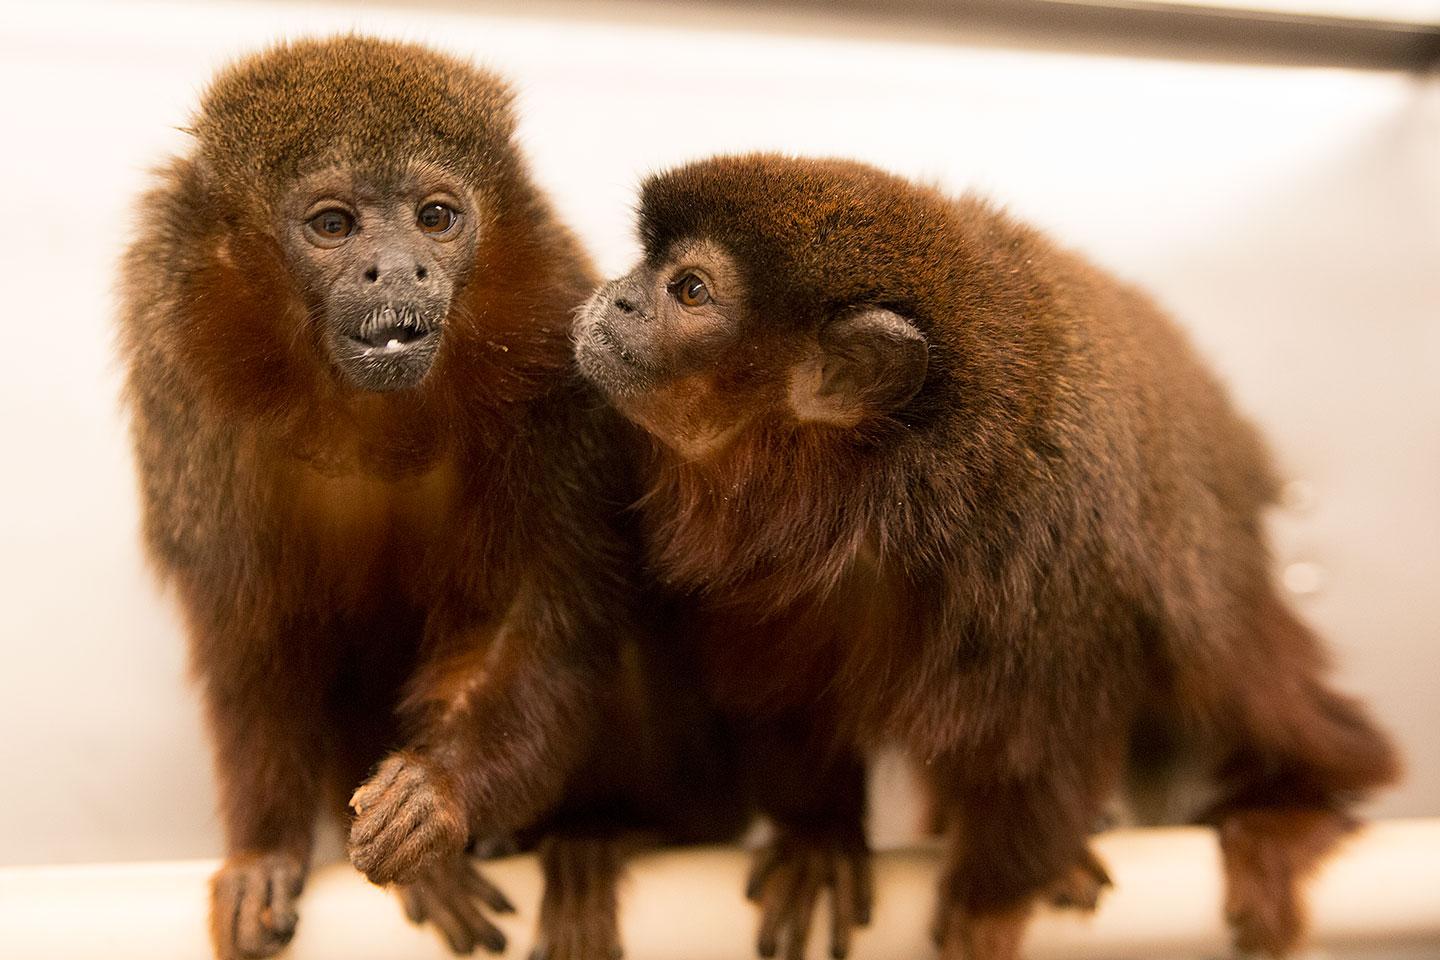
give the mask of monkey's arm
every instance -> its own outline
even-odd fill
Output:
[[[296,904],[307,870],[325,766],[324,728],[319,715],[320,695],[310,674],[280,660],[284,642],[277,629],[256,628],[254,620],[234,619],[246,629],[222,628],[217,617],[192,628],[212,742],[227,856],[212,884],[212,938],[219,958],[268,956],[282,949],[292,937],[297,923]]]
[[[198,398],[178,387],[184,380],[145,348],[132,373],[130,387],[146,540],[150,555],[176,586],[186,614],[192,667],[200,683],[214,761],[227,857],[212,882],[211,932],[219,958],[270,956],[286,946],[296,927],[295,903],[305,879],[326,757],[325,729],[319,714],[325,677],[323,644],[317,636],[297,634],[283,586],[264,575],[276,565],[258,544],[244,511],[254,506],[235,492],[255,486],[238,479],[235,435],[215,424]]]
[[[603,673],[602,658],[582,649],[576,630],[561,626],[569,621],[542,598],[513,607],[497,624],[460,629],[442,642],[446,651],[428,660],[413,679],[406,707],[415,732],[405,749],[393,753],[353,796],[356,817],[350,835],[351,861],[376,883],[410,882],[438,860],[463,848],[470,838],[506,833],[525,827],[559,799],[566,781],[594,737],[595,691]]]
[[[828,732],[821,730],[813,717],[787,716],[750,729],[743,738],[742,758],[759,810],[772,821],[774,836],[756,857],[746,895],[760,907],[761,917],[757,948],[761,956],[772,957],[783,948],[786,959],[797,960],[805,955],[811,919],[823,890],[829,889],[831,923],[830,955],[842,959],[848,952],[852,928],[868,924],[873,900],[870,855],[865,833],[866,790],[864,762],[848,748],[832,746]]]

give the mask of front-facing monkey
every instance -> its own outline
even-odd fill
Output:
[[[693,592],[709,693],[749,728],[756,795],[779,829],[751,886],[762,907],[761,953],[774,952],[778,933],[798,958],[818,890],[831,886],[837,955],[865,910],[860,751],[879,740],[899,739],[920,763],[953,838],[935,926],[946,958],[1013,959],[1037,896],[1092,895],[1104,872],[1087,851],[1087,835],[1125,772],[1136,729],[1168,731],[1214,758],[1218,797],[1205,816],[1218,826],[1229,884],[1227,908],[1239,947],[1284,954],[1304,932],[1298,882],[1350,823],[1350,804],[1397,774],[1394,753],[1359,705],[1326,686],[1322,647],[1276,595],[1259,517],[1275,486],[1263,447],[1173,325],[1144,297],[974,198],[956,201],[859,164],[757,155],[706,160],[650,179],[638,212],[645,259],[628,275],[601,288],[583,313],[577,335],[580,366],[623,412],[658,438],[644,514],[659,575]]]
[[[225,70],[213,83],[194,121],[194,150],[172,163],[142,205],[142,230],[124,262],[122,332],[149,551],[182,601],[212,733],[228,855],[213,884],[212,930],[221,958],[270,956],[291,938],[318,810],[354,808],[350,857],[376,882],[397,882],[411,919],[433,921],[457,952],[504,943],[479,907],[506,905],[462,855],[469,838],[530,827],[545,813],[600,814],[585,828],[611,828],[628,800],[668,801],[675,756],[661,740],[708,730],[675,698],[686,684],[636,670],[650,664],[627,520],[627,427],[572,373],[571,311],[594,287],[588,262],[531,181],[512,139],[511,94],[497,78],[417,46],[345,38],[277,47]],[[606,956],[613,934],[613,857],[597,842],[545,844],[547,872],[579,879],[548,890],[542,940],[554,957]],[[703,834],[705,804],[671,805],[681,834]],[[635,702],[651,692],[667,698],[664,708]],[[682,755],[689,776],[706,768]]]

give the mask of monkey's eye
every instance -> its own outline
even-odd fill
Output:
[[[327,240],[337,240],[349,236],[354,230],[354,218],[344,210],[338,209],[328,209],[317,214],[308,221],[309,228],[318,236]]]
[[[417,223],[422,231],[429,234],[443,234],[449,231],[458,219],[458,213],[447,205],[438,202],[434,202],[421,207],[417,214]]]
[[[693,273],[687,273],[669,285],[670,292],[675,299],[683,305],[689,307],[695,307],[703,305],[711,301],[710,293],[703,279]]]

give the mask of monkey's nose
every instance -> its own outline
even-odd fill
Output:
[[[417,282],[423,283],[428,279],[430,271],[425,264],[408,260],[389,260],[382,258],[370,264],[362,271],[363,282],[370,284],[375,284],[384,281],[388,282],[401,281],[412,278]]]
[[[643,299],[640,292],[633,283],[622,282],[616,284],[613,288],[612,301],[616,310],[626,314],[641,312],[640,305]]]
[[[372,266],[364,271],[363,276],[367,283],[376,283],[380,281],[382,272],[378,266]],[[428,269],[422,265],[416,265],[413,274],[416,281],[425,282],[429,275]],[[390,279],[394,274],[390,271],[384,271],[386,279]]]

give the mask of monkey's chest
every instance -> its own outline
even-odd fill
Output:
[[[421,571],[434,571],[454,529],[457,477],[448,460],[421,473],[396,479],[378,477],[359,472],[328,475],[305,469],[298,471],[288,500],[291,531],[306,553],[311,576],[329,588],[339,602],[352,607],[391,607],[421,602],[427,593]]]
[[[815,708],[833,715],[860,737],[877,725],[877,715],[902,689],[915,662],[921,637],[908,612],[913,608],[898,585],[869,571],[849,577],[824,596],[807,596],[777,612],[762,612],[762,608],[733,607],[708,609],[702,618],[703,659],[709,692],[722,707],[737,714],[764,714]]]

